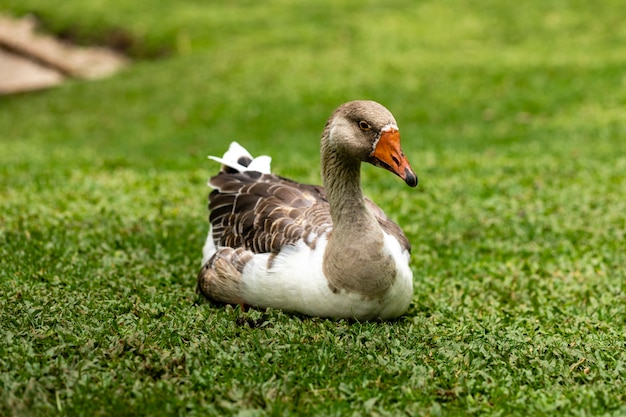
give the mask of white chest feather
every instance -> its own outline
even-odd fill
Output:
[[[261,307],[270,307],[299,312],[312,316],[341,317],[361,319],[385,318],[394,318],[405,312],[410,304],[413,292],[412,273],[408,265],[408,253],[402,249],[396,239],[385,233],[385,247],[393,257],[396,263],[397,274],[393,283],[388,292],[381,297],[372,299],[357,293],[352,293],[342,290],[333,292],[323,272],[323,256],[327,241],[325,235],[319,238],[314,250],[302,242],[295,245],[286,247],[270,261],[270,254],[257,254],[246,266],[242,275],[242,297],[248,304]]]

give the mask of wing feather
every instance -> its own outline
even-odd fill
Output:
[[[400,226],[395,223],[387,217],[383,210],[370,199],[369,198],[365,198],[367,206],[377,219],[382,229],[387,233],[395,237],[398,241],[403,249],[407,250],[410,254],[411,248],[410,243]]]
[[[211,179],[210,184],[215,188],[209,197],[210,222],[213,228],[213,238],[216,245],[236,248],[241,247],[256,253],[278,252],[284,245],[294,244],[300,239],[305,239],[311,232],[320,235],[331,230],[332,226],[329,208],[323,189],[294,182],[272,174],[261,174],[252,170],[239,173],[222,172]]]
[[[213,229],[213,239],[217,246],[237,248],[241,247],[256,253],[276,253],[284,246],[294,244],[300,239],[313,248],[318,237],[333,230],[329,207],[324,188],[317,186],[298,183],[273,174],[264,174],[254,171],[236,172],[222,172],[210,179],[210,184],[214,189],[209,196],[210,221]],[[374,215],[384,231],[396,237],[403,248],[410,251],[410,244],[400,227],[389,219],[382,210],[370,199],[366,198],[366,205]]]

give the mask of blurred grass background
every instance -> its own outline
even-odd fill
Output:
[[[592,415],[624,413],[625,256],[626,96],[626,14],[620,1],[530,1],[516,6],[496,1],[330,2],[302,4],[286,1],[165,2],[0,0],[0,9],[17,16],[32,12],[47,30],[82,44],[105,44],[124,50],[135,62],[112,78],[95,82],[74,81],[45,92],[0,98],[0,277],[2,337],[0,344],[0,414],[198,414],[401,415]],[[218,168],[206,160],[206,154],[221,154],[234,139],[256,154],[271,154],[275,172],[301,181],[319,183],[319,136],[328,114],[343,101],[362,98],[378,100],[393,112],[401,128],[404,149],[421,181],[414,191],[384,171],[364,166],[364,190],[404,228],[413,245],[412,263],[416,287],[413,306],[406,317],[394,323],[354,323],[304,318],[275,311],[240,311],[211,305],[193,294],[206,229],[206,179]]]

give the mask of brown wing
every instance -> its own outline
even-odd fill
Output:
[[[333,229],[328,202],[322,187],[302,184],[274,175],[250,171],[239,173],[222,172],[210,179],[210,184],[214,189],[209,196],[210,222],[213,228],[213,237],[216,245],[237,248],[241,247],[256,253],[278,252],[283,246],[293,244],[301,238],[311,246],[315,244],[316,237]]]
[[[374,215],[378,221],[382,229],[389,234],[395,237],[399,242],[403,248],[410,252],[411,250],[411,246],[409,241],[402,230],[398,225],[388,218],[381,208],[374,203],[373,201],[366,197],[365,200],[366,204],[369,209]]]
[[[278,252],[283,246],[293,244],[301,238],[313,248],[317,237],[332,230],[332,222],[329,205],[323,187],[298,183],[275,175],[249,171],[241,173],[222,172],[211,179],[210,184],[214,188],[209,197],[210,222],[213,228],[213,236],[215,245],[236,248],[240,247],[257,253]],[[367,206],[377,219],[382,229],[396,238],[404,248],[410,252],[410,243],[399,226],[389,219],[382,210],[370,198],[365,198]]]

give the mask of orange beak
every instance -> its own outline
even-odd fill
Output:
[[[414,187],[418,184],[418,179],[401,149],[400,140],[400,135],[397,129],[391,128],[391,129],[383,131],[371,155],[374,159],[373,164],[386,169],[394,173],[404,180],[407,185]]]

